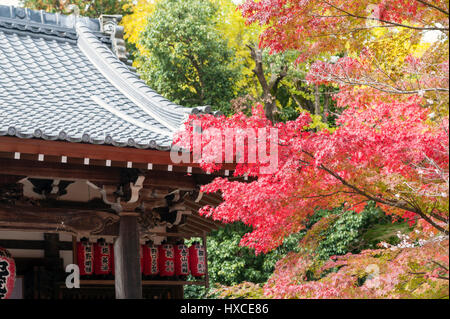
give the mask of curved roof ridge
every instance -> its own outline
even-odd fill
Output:
[[[97,38],[97,37],[83,21],[78,21],[76,27],[78,38],[78,46],[83,53],[87,56],[100,72],[118,89],[138,106],[146,113],[172,131],[176,131],[182,123],[186,114],[193,110],[172,103],[148,87],[135,73],[131,72],[125,64],[117,58],[112,51]],[[169,121],[168,117],[173,119]]]
[[[102,16],[104,19],[92,19],[84,17],[69,16],[9,6],[0,6],[0,134],[30,139],[60,140],[79,143],[106,144],[123,147],[149,148],[167,151],[172,146],[174,133],[182,128],[188,114],[217,113],[212,111],[210,106],[187,108],[169,101],[146,85],[124,60],[123,27],[117,25],[115,16]],[[114,29],[111,30],[111,22],[114,22]]]
[[[9,24],[9,27],[22,30],[27,30],[33,32],[40,33],[54,34],[61,37],[67,37],[72,38],[72,33],[75,33],[75,25],[77,21],[82,21],[93,31],[100,32],[100,27],[99,20],[83,16],[67,15],[56,13],[45,12],[44,10],[34,10],[26,8],[12,6],[0,5],[0,20],[5,24]],[[70,34],[65,34],[66,31]]]

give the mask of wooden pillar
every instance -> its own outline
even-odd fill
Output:
[[[50,233],[44,233],[44,254],[45,258],[48,258],[57,259],[60,257],[59,254],[59,236],[58,234]]]
[[[208,288],[209,288],[209,278],[208,261],[207,246],[207,242],[206,233],[204,232],[202,237],[202,241],[205,252],[205,287]]]
[[[119,237],[115,240],[114,247],[115,277],[115,285],[116,299],[142,299],[142,284],[140,260],[140,246],[138,224],[138,214],[133,212],[134,213],[121,213],[119,233]]]

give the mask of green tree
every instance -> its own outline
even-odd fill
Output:
[[[276,262],[287,254],[288,252],[297,250],[299,241],[305,233],[300,232],[285,239],[283,245],[268,254],[261,254],[256,256],[254,250],[239,245],[241,239],[243,235],[252,229],[240,222],[235,222],[211,233],[207,238],[208,252],[208,268],[211,290],[207,290],[203,287],[193,286],[185,286],[185,298],[199,298],[204,297],[213,292],[216,285],[237,285],[244,282],[260,283],[265,283],[273,273]]]
[[[401,219],[396,222],[369,201],[362,212],[346,211],[341,206],[331,210],[319,209],[305,222],[304,229],[286,238],[281,246],[266,254],[255,255],[254,250],[239,245],[242,237],[252,229],[240,222],[233,223],[213,232],[207,237],[208,253],[208,270],[211,289],[197,286],[185,286],[185,298],[218,297],[223,298],[236,297],[258,297],[257,291],[272,276],[277,262],[286,257],[290,253],[303,253],[314,257],[320,265],[332,255],[344,255],[348,253],[357,254],[363,250],[377,248],[377,244],[382,241],[396,245],[399,241],[398,232],[407,233],[411,230],[407,222]],[[315,280],[313,273],[307,273],[311,280]]]
[[[167,98],[185,106],[210,105],[225,112],[229,112],[229,102],[234,96],[233,87],[239,71],[233,66],[234,52],[228,47],[227,42],[217,30],[217,16],[218,7],[209,1],[197,0],[165,0],[157,2],[154,13],[150,15],[145,29],[140,35],[139,43],[145,54],[140,56],[141,62],[139,72],[149,85]]]
[[[23,0],[22,3],[24,7],[37,10],[43,10],[49,12],[59,12],[65,14],[78,13],[79,15],[97,18],[103,14],[117,14],[124,15],[130,13],[130,8],[124,5],[131,4],[132,0]]]

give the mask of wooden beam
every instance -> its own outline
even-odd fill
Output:
[[[140,259],[140,242],[138,224],[138,216],[128,215],[128,214],[120,217],[120,225],[119,236],[114,243],[115,280],[116,299],[142,299],[142,285]]]
[[[83,159],[88,158],[92,160],[106,160],[122,162],[145,163],[180,166],[185,167],[199,167],[199,163],[193,163],[191,158],[190,163],[181,163],[177,164],[172,162],[169,151],[161,151],[149,149],[140,149],[128,147],[118,147],[107,145],[98,145],[83,143],[73,143],[62,141],[51,141],[39,139],[23,139],[15,137],[4,136],[0,136],[0,152],[6,152],[26,154],[41,154],[45,156],[55,156],[60,158],[63,156]],[[234,169],[234,164],[225,164],[223,169]]]
[[[5,175],[18,175],[39,178],[51,178],[69,180],[88,180],[113,184],[118,184],[120,181],[120,168],[105,168],[89,166],[73,165],[57,163],[51,163],[23,160],[17,161],[5,159],[0,159],[0,174]]]
[[[10,184],[14,184],[21,180],[22,179],[26,177],[27,176],[6,175],[0,175],[0,185]]]
[[[44,156],[42,153],[41,156],[34,154],[22,154],[18,160],[15,156],[16,153],[0,151],[0,159],[15,160],[38,161],[48,163],[58,163],[76,165],[123,168],[133,168],[140,169],[144,171],[150,170],[157,171],[167,172],[167,171],[185,174],[204,176],[209,180],[217,176],[223,176],[225,171],[224,169],[214,172],[211,174],[207,174],[199,167],[176,166],[176,163],[170,164],[136,163],[138,162],[123,161],[99,160],[88,158],[78,158],[63,156],[59,157],[59,156],[50,155]]]
[[[0,239],[0,247],[2,247],[12,249],[17,249],[40,250],[44,250],[45,248],[45,241],[39,240],[20,240],[4,239]],[[72,242],[59,242],[58,245],[58,249],[61,250],[71,250],[73,249],[72,244]]]
[[[223,200],[219,200],[213,197],[212,197],[208,194],[204,194],[201,200],[200,200],[199,204],[205,205],[209,205],[215,207],[219,205],[223,202]]]
[[[203,224],[208,225],[216,229],[220,227],[224,226],[222,223],[215,221],[209,218],[198,216],[200,215],[193,214],[191,215],[189,215],[189,219],[192,219]]]
[[[22,139],[15,137],[0,136],[0,151],[7,152],[16,152],[28,154],[40,154],[56,156],[60,157],[63,156],[79,158],[86,158],[100,160],[123,161],[127,161],[144,163],[163,164],[172,164],[170,157],[170,152],[147,149],[125,148],[106,145],[98,145],[82,143],[73,143],[62,141],[50,141],[39,139]],[[193,166],[191,164],[181,165],[182,166]]]
[[[187,231],[195,234],[196,235],[192,237],[201,237],[201,233],[202,235],[204,231],[203,229],[200,229],[190,224],[185,224],[178,227],[184,231]]]
[[[189,201],[185,200],[182,204],[189,208],[195,211],[197,211],[205,205],[200,205],[194,202]]]
[[[51,163],[23,160],[18,161],[16,160],[0,159],[0,175],[15,175],[32,177],[37,178],[48,178],[61,179],[73,181],[78,180],[87,180],[101,184],[114,184],[119,185],[122,168],[112,167],[77,165],[73,164]],[[166,188],[186,190],[191,190],[195,189],[196,185],[194,178],[183,173],[155,171],[144,171],[145,178],[143,187]]]
[[[147,233],[154,235],[164,237],[169,237],[186,238],[195,237],[195,233],[183,232],[170,233],[166,232],[154,232],[150,231]]]
[[[73,234],[97,235],[108,235],[115,236],[119,233],[117,228],[119,217],[115,214],[110,212],[95,210],[59,208],[50,208],[31,206],[27,206],[15,203],[15,205],[8,205],[0,204],[0,229],[34,230],[52,233],[63,232],[69,232]]]
[[[146,280],[142,281],[142,286],[155,285],[161,286],[178,285],[202,285],[206,284],[202,281],[188,281],[168,280]],[[114,280],[80,280],[80,286],[109,286],[114,284]],[[65,288],[66,286],[65,285],[61,285],[61,287]]]
[[[205,232],[210,232],[213,230],[218,228],[214,225],[206,225],[203,223],[197,221],[193,219],[188,217],[187,222],[188,225],[191,225],[198,228],[199,229],[203,230]]]

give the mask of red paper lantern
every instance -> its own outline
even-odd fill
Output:
[[[144,255],[145,245],[140,245],[140,265],[141,273],[145,272],[144,271]]]
[[[189,264],[191,272],[191,274],[195,277],[200,277],[206,274],[206,252],[203,246],[198,243],[194,243],[193,245],[189,247]]]
[[[107,275],[112,273],[113,263],[113,248],[111,244],[107,243],[103,240],[100,239],[97,243],[94,244],[94,273],[97,275]]]
[[[175,274],[178,276],[187,276],[189,273],[189,251],[187,246],[183,244],[178,244],[174,246],[175,262]]]
[[[77,243],[77,250],[78,264],[80,272],[80,275],[84,276],[87,275],[92,275],[94,272],[94,251],[93,244],[89,242],[86,240],[82,240],[82,241]]]
[[[159,274],[159,254],[158,247],[154,245],[150,244],[145,244],[147,245],[143,245],[143,271],[144,275],[149,276],[154,276]]]
[[[0,247],[0,299],[8,299],[10,296],[14,288],[16,273],[16,268],[14,260],[9,252],[5,249]]]
[[[174,255],[174,250],[173,245],[169,244],[163,244],[158,247],[159,255],[159,265],[160,275],[165,277],[169,276],[173,276],[175,274]]]

